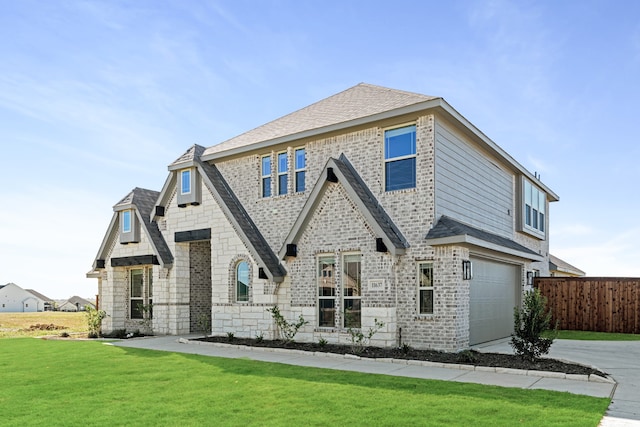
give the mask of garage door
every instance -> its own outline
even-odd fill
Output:
[[[520,304],[520,267],[495,261],[479,258],[471,258],[473,265],[473,278],[470,283],[470,345],[481,343],[510,336],[513,331],[513,309]]]

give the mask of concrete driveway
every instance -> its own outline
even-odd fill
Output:
[[[611,404],[600,425],[604,427],[631,426],[640,426],[640,341],[596,341],[556,340],[551,347],[548,357],[570,361],[593,366],[609,374],[617,383]],[[509,338],[475,347],[478,351],[512,353],[512,349],[509,344]]]

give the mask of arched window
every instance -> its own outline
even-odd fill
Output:
[[[245,261],[240,261],[236,266],[236,302],[249,302],[249,264]]]

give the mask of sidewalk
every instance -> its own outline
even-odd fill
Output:
[[[542,389],[560,391],[597,397],[612,397],[616,386],[613,381],[593,376],[567,375],[560,373],[515,370],[503,368],[475,367],[468,365],[455,365],[393,359],[378,360],[360,358],[350,355],[339,355],[323,353],[312,353],[295,350],[266,348],[256,348],[224,344],[189,341],[189,335],[182,338],[174,336],[162,336],[118,341],[109,344],[123,347],[140,348],[230,358],[244,358],[252,360],[339,370],[417,378],[452,381],[529,389]]]

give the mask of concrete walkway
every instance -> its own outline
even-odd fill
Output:
[[[610,375],[617,383],[612,400],[607,412],[600,425],[604,427],[633,426],[640,426],[640,341],[594,341],[556,340],[551,347],[549,357],[594,366]],[[513,353],[508,343],[509,339],[478,346],[477,351],[504,353]]]
[[[627,367],[626,363],[610,357],[612,352],[630,355],[628,350],[605,350],[610,343],[596,345],[583,341],[556,341],[552,347],[552,357],[595,366],[627,384],[616,387],[616,383],[593,376],[567,375],[558,373],[526,371],[501,368],[475,367],[467,365],[455,365],[393,359],[377,360],[332,354],[306,352],[294,350],[248,347],[190,341],[191,337],[161,336],[118,341],[109,344],[123,347],[140,348],[230,358],[244,358],[253,360],[303,366],[417,378],[463,382],[530,389],[544,389],[600,397],[616,396],[601,426],[622,426],[639,424],[622,424],[626,421],[639,420],[640,396],[638,389],[640,371],[638,364],[640,353],[636,353],[635,368]],[[475,348],[479,351],[512,353],[507,339]]]

